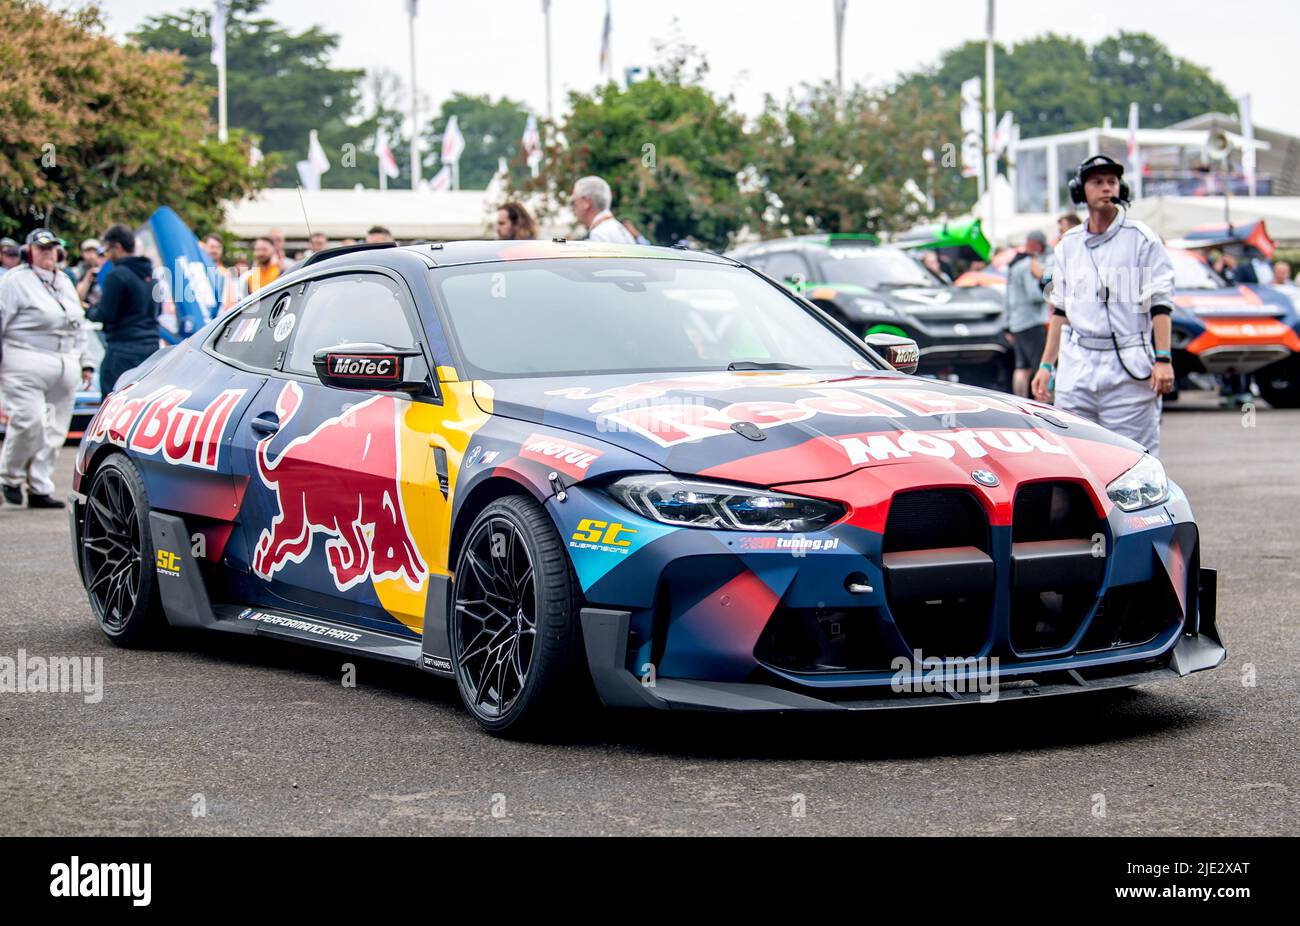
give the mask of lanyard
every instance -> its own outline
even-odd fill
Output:
[[[66,305],[62,302],[57,288],[52,281],[46,281],[36,270],[34,266],[29,265],[30,270],[37,278],[44,288],[49,292],[58,308],[63,312],[65,327],[70,327],[71,323],[68,317],[68,310]],[[56,274],[60,272],[57,268],[54,272]]]

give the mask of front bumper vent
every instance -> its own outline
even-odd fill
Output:
[[[888,608],[908,650],[918,649],[927,656],[951,658],[975,655],[982,650],[990,634],[996,572],[990,553],[990,532],[986,512],[972,494],[957,489],[899,493],[892,502],[883,540],[883,560]]]

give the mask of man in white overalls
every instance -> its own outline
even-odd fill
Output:
[[[1049,300],[1053,307],[1046,347],[1032,386],[1033,396],[1047,402],[1051,380],[1055,373],[1055,405],[1138,442],[1152,455],[1158,455],[1161,397],[1175,385],[1170,351],[1174,269],[1162,243],[1150,228],[1120,212],[1128,200],[1128,186],[1123,180],[1123,166],[1107,156],[1097,155],[1082,161],[1069,185],[1072,200],[1088,207],[1088,222],[1067,231],[1057,244]]]
[[[78,384],[87,389],[93,377],[93,364],[87,352],[87,333],[81,301],[69,277],[56,267],[60,241],[48,230],[41,227],[27,236],[25,262],[0,278],[0,386],[3,396],[3,408],[9,419],[0,459],[0,488],[7,503],[22,504],[22,484],[26,483],[28,508],[63,508],[65,503],[54,497],[53,470],[68,431]]]

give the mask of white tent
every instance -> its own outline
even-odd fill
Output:
[[[225,228],[243,240],[266,234],[271,228],[281,228],[290,242],[305,242],[309,231],[327,235],[332,240],[347,238],[363,239],[367,229],[376,225],[387,227],[398,240],[426,239],[433,240],[477,239],[494,236],[493,226],[498,201],[487,191],[320,190],[300,192],[295,189],[267,189],[253,197],[227,206]],[[541,226],[540,236],[572,235],[573,217],[566,211]]]
[[[1224,197],[1207,196],[1203,197],[1156,197],[1135,201],[1129,211],[1129,215],[1144,222],[1164,239],[1181,238],[1197,227],[1226,224]],[[1290,245],[1300,244],[1300,197],[1228,197],[1228,213],[1234,225],[1244,225],[1264,219],[1271,239],[1281,244]]]

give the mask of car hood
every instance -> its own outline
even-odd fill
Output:
[[[1273,287],[1240,285],[1216,289],[1179,289],[1174,294],[1175,306],[1200,317],[1271,317],[1294,323],[1296,314],[1293,300],[1289,295]]]
[[[946,313],[968,311],[979,314],[991,311],[1002,312],[1000,295],[982,287],[909,287],[875,290],[872,297],[883,297],[892,305],[916,312],[936,311]]]
[[[1047,406],[988,390],[883,371],[740,371],[650,375],[600,375],[499,379],[475,384],[474,396],[486,413],[562,430],[631,451],[669,471],[767,486],[831,479],[866,468],[889,468],[901,478],[968,485],[975,470],[989,470],[1007,484],[1038,478],[1073,479],[1104,485],[1139,460],[1142,450],[1136,444],[1084,420]]]

